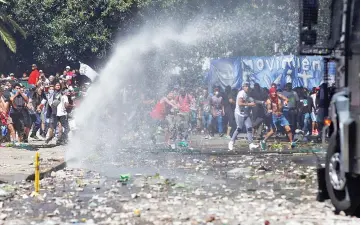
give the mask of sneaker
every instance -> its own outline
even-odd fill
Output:
[[[54,138],[52,137],[48,137],[50,138],[46,139],[45,144],[47,144]]]
[[[261,142],[260,140],[260,145],[262,150],[266,150],[267,146],[265,141],[263,139]]]
[[[172,150],[173,148],[173,151],[176,147],[176,145],[175,144],[171,144],[170,146]]]
[[[249,145],[249,149],[251,150],[255,149],[259,147],[260,146],[252,143],[250,144]]]
[[[296,143],[294,141],[293,143],[292,141],[291,146],[292,149],[296,147]]]
[[[207,135],[203,138],[208,139],[209,139],[209,135]]]
[[[303,134],[304,133],[303,130],[297,129],[295,131],[296,134],[301,134],[299,133]]]
[[[309,136],[310,134],[309,130],[304,136]]]
[[[63,143],[64,145],[63,140],[59,139],[56,141],[56,145],[63,145]]]
[[[222,133],[218,135],[220,136],[218,137],[223,137],[224,135],[224,133]]]
[[[32,134],[30,137],[36,140],[40,140],[39,139],[36,135],[37,134]]]
[[[229,152],[230,151],[234,150],[233,149],[233,146],[234,142],[232,141],[230,141],[228,145]]]
[[[157,134],[161,134],[162,130],[162,128],[161,127],[157,127]]]

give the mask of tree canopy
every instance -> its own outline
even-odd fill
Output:
[[[0,52],[4,53],[2,55],[1,53],[0,60],[0,61],[5,59],[6,55],[4,54],[7,50],[7,49],[11,51],[13,53],[15,53],[17,49],[17,45],[15,36],[13,35],[17,32],[20,33],[24,38],[26,37],[26,33],[25,32],[9,14],[5,11],[5,7],[2,7],[8,3],[4,0],[0,0],[0,39],[3,43],[0,43]]]
[[[156,20],[160,23],[165,20],[172,20],[177,22],[180,28],[185,26],[193,21],[198,21],[200,27],[209,22],[212,26],[216,26],[214,21],[221,21],[226,28],[224,32],[221,28],[215,32],[222,33],[227,31],[227,35],[217,35],[210,34],[209,40],[193,48],[194,57],[200,60],[203,56],[214,57],[241,55],[273,55],[273,43],[280,42],[284,52],[295,53],[297,48],[298,32],[298,14],[297,1],[291,0],[255,0],[249,1],[227,0],[127,0],[120,1],[116,0],[8,0],[9,4],[5,5],[4,10],[13,19],[25,30],[28,35],[27,40],[17,37],[18,45],[18,50],[16,54],[8,54],[6,63],[0,64],[0,68],[5,66],[19,69],[29,68],[32,63],[38,63],[44,68],[58,70],[66,65],[80,61],[93,65],[100,65],[107,60],[119,37],[124,37],[140,28],[145,23],[151,20]],[[191,60],[182,59],[186,65],[194,62]],[[232,28],[238,32],[231,32]],[[241,32],[241,27],[246,32]]]

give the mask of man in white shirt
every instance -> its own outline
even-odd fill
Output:
[[[250,99],[248,95],[249,88],[249,84],[248,82],[244,82],[242,86],[242,89],[237,95],[235,113],[235,118],[237,126],[237,128],[234,132],[232,138],[232,139],[229,143],[228,147],[231,152],[233,150],[233,146],[237,137],[238,133],[240,133],[244,125],[246,126],[247,132],[247,138],[249,145],[249,149],[251,150],[259,147],[258,145],[254,144],[253,143],[252,121],[250,115],[250,108],[256,106],[256,103],[250,101]]]

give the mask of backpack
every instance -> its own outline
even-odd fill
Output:
[[[53,101],[50,106],[51,106],[52,109],[56,109],[59,104],[60,104],[61,100],[60,101],[61,95],[62,94],[56,94],[53,99]]]

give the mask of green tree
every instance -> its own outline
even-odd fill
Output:
[[[21,25],[27,30],[30,42],[23,46],[18,58],[31,58],[46,67],[56,64],[66,64],[69,62],[77,62],[78,60],[93,63],[105,59],[114,43],[116,37],[119,32],[125,32],[126,26],[131,22],[132,12],[137,11],[136,2],[132,0],[123,1],[113,0],[96,0],[92,1],[84,0],[67,0],[63,1],[55,0],[11,0],[12,14],[19,20]]]
[[[209,23],[216,23],[219,19],[225,22],[223,26],[238,31],[225,33],[221,26],[215,36],[211,35],[205,40],[190,49],[179,46],[177,52],[186,51],[187,55],[192,55],[189,65],[193,64],[195,68],[188,70],[190,74],[200,74],[201,65],[198,63],[205,57],[213,58],[246,55],[273,55],[273,42],[286,43],[292,43],[282,46],[285,53],[294,53],[297,46],[297,1],[287,0],[268,1],[260,0],[245,1],[233,0],[125,0],[92,0],[9,0],[7,11],[27,31],[28,37],[26,41],[19,43],[19,51],[12,60],[20,67],[26,67],[35,62],[46,68],[58,70],[68,63],[81,61],[93,65],[105,62],[112,53],[118,38],[133,33],[150,20],[158,21],[157,26],[168,20],[175,21],[176,25],[180,30],[201,17],[200,26]],[[176,66],[185,63],[178,57],[167,57],[167,64]],[[241,26],[245,27],[243,32],[239,31]],[[60,68],[56,68],[58,64]]]
[[[13,20],[11,16],[10,16],[5,12],[4,7],[0,7],[0,38],[11,52],[15,53],[17,49],[16,39],[14,36],[14,32],[18,32],[24,37],[26,37],[26,34],[24,30]],[[4,0],[0,0],[0,4],[8,4]]]

